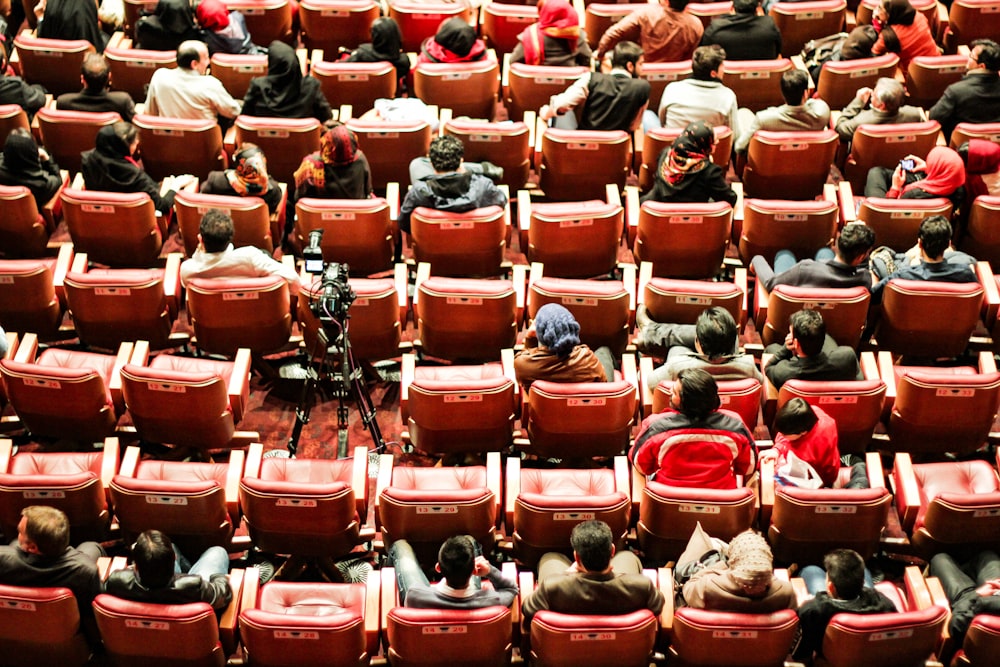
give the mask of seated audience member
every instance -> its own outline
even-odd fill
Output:
[[[815,259],[805,259],[797,262],[793,252],[781,249],[776,255],[773,269],[764,257],[759,255],[753,257],[751,263],[758,280],[770,291],[779,285],[825,288],[845,288],[861,286],[871,289],[871,275],[867,265],[868,256],[875,243],[874,231],[864,223],[847,224],[838,235],[833,252],[824,247],[818,251]]]
[[[929,575],[938,578],[948,599],[951,613],[948,629],[954,648],[960,648],[974,617],[980,614],[1000,616],[1000,557],[995,551],[987,550],[978,553],[968,562],[961,565],[948,553],[940,553],[931,558]]]
[[[822,316],[818,310],[806,309],[792,314],[789,319],[790,330],[784,344],[775,343],[768,346],[764,352],[774,356],[764,369],[765,374],[777,390],[789,379],[838,381],[860,379],[859,365],[855,351],[847,346],[839,346],[833,338],[826,334],[826,327]]]
[[[772,553],[764,537],[750,529],[738,534],[726,545],[708,537],[699,522],[675,569],[675,582],[681,586],[681,603],[686,606],[717,611],[745,613],[769,613],[784,609],[794,609],[798,604],[790,582],[774,578]]]
[[[818,83],[823,66],[827,62],[840,62],[872,57],[872,48],[878,37],[876,30],[870,25],[862,25],[855,28],[843,38],[841,42],[832,48],[831,52],[810,59],[805,63],[813,81]],[[767,1],[765,0],[765,14],[767,11]]]
[[[964,208],[967,214],[969,205],[978,197],[982,195],[1000,196],[1000,145],[991,141],[980,139],[972,139],[960,145],[957,151],[965,164],[966,183],[965,184],[966,204]]]
[[[857,128],[863,124],[891,124],[917,122],[923,121],[921,108],[902,104],[905,92],[902,84],[894,78],[884,77],[878,79],[874,89],[860,88],[851,102],[842,111],[834,127],[842,141],[850,142]]]
[[[670,408],[662,413],[652,415],[643,421],[629,457],[636,469],[660,483],[683,487],[728,489],[737,488],[736,475],[742,475],[747,480],[756,473],[758,457],[754,438],[740,417],[734,412],[720,409],[721,404],[715,379],[704,369],[690,368],[680,371],[674,384],[670,400]]]
[[[22,128],[16,128],[7,136],[0,159],[0,184],[10,186],[26,186],[34,196],[37,207],[41,208],[58,193],[63,183],[58,166],[45,150],[37,145],[29,132]]]
[[[122,598],[139,602],[166,604],[207,603],[217,610],[223,609],[231,602],[233,593],[228,580],[229,556],[224,548],[217,546],[210,547],[191,565],[173,544],[168,536],[158,530],[147,530],[139,535],[131,551],[132,567],[112,572],[104,583],[104,592]]]
[[[715,140],[714,129],[700,120],[688,124],[672,145],[661,152],[652,189],[642,197],[641,201],[667,202],[675,203],[724,201],[734,206],[737,201],[737,195],[726,181],[724,170],[711,161]]]
[[[507,202],[507,196],[486,176],[468,171],[463,166],[464,144],[457,137],[446,135],[432,139],[429,150],[429,159],[436,173],[414,182],[406,195],[399,211],[398,226],[401,231],[410,233],[410,216],[413,210],[420,206],[446,211],[463,212],[494,205],[503,207]]]
[[[487,49],[482,39],[477,38],[475,28],[470,25],[463,18],[455,17],[443,22],[434,36],[426,39],[422,45],[416,63],[453,63],[479,61],[487,58]]]
[[[405,84],[405,80],[410,71],[410,60],[402,50],[402,35],[398,25],[394,19],[387,17],[375,19],[371,27],[371,42],[362,44],[347,58],[346,62],[391,62],[394,66],[399,80]]]
[[[175,50],[185,41],[202,39],[203,35],[195,23],[194,8],[189,0],[159,0],[151,14],[144,12],[136,23],[135,29],[137,48],[166,51]]]
[[[6,45],[0,43],[0,104],[18,104],[26,113],[29,120],[33,119],[35,112],[46,104],[46,89],[39,84],[28,84],[20,77],[11,75],[10,71]]]
[[[218,79],[206,73],[210,63],[210,56],[204,41],[185,41],[177,49],[177,68],[158,68],[153,74],[148,87],[145,109],[147,114],[175,118],[217,120],[224,123],[228,119],[235,119],[240,112],[241,106],[226,90]]]
[[[791,455],[810,466],[822,481],[824,487],[832,488],[839,477],[841,461],[838,446],[837,423],[819,407],[812,406],[803,399],[796,397],[787,402],[777,412],[772,430],[776,432],[774,447],[761,452],[761,460],[774,460],[776,473],[783,475],[782,469],[789,465]],[[860,462],[853,464],[850,481],[842,488],[868,488],[866,463]]]
[[[526,591],[522,604],[522,611],[526,626],[538,611],[549,610],[560,613],[590,615],[624,614],[647,609],[658,615],[665,604],[664,597],[651,580],[642,574],[642,565],[638,557],[630,551],[616,552],[611,528],[604,521],[590,520],[577,524],[572,531],[570,540],[573,551],[573,561],[560,553],[547,553],[542,556],[538,568],[538,582],[534,591]]]
[[[950,140],[951,134],[957,124],[964,122],[977,123],[1000,122],[1000,46],[994,40],[980,39],[971,42],[966,74],[961,80],[949,85],[940,98],[928,112],[929,119],[940,121],[945,138]]]
[[[85,56],[82,65],[81,81],[85,87],[78,93],[65,93],[56,98],[56,109],[93,112],[102,112],[113,111],[118,113],[124,121],[131,122],[135,112],[133,100],[127,92],[109,90],[111,74],[104,56],[92,53]]]
[[[893,279],[918,280],[955,283],[977,282],[973,265],[976,261],[965,253],[956,251],[951,247],[952,227],[945,216],[930,216],[923,221],[919,229],[917,246],[902,254],[896,254],[895,259],[896,269],[887,275],[881,273],[881,265],[873,266],[873,279],[879,279],[872,289],[872,303],[880,303],[886,284]]]
[[[406,540],[396,540],[390,548],[390,558],[395,569],[399,602],[407,607],[441,609],[468,609],[496,606],[510,607],[517,595],[518,589],[516,582],[505,578],[498,569],[479,553],[476,541],[470,535],[457,535],[446,540],[439,549],[435,570],[441,574],[442,580],[432,585],[420,565],[412,548]],[[482,588],[480,578],[486,578],[493,588]]]
[[[837,549],[824,556],[823,569],[816,566],[803,567],[802,575],[807,587],[815,597],[799,606],[800,634],[799,641],[793,652],[794,660],[811,662],[814,655],[820,653],[826,628],[830,620],[838,613],[869,614],[893,612],[897,611],[891,600],[871,586],[864,561],[858,552],[847,549]]]
[[[906,72],[913,58],[921,56],[938,56],[940,53],[926,17],[912,6],[909,0],[882,0],[876,5],[873,15],[873,25],[879,33],[879,37],[872,49],[872,53],[877,56],[888,52],[898,54],[900,71]]]
[[[185,175],[170,178],[172,187],[161,197],[161,188],[142,168],[135,157],[139,146],[138,131],[132,124],[122,121],[100,128],[97,134],[95,148],[83,153],[81,171],[87,189],[92,190],[125,193],[145,192],[150,196],[158,213],[169,215],[176,191],[196,182],[195,176]]]
[[[897,199],[923,199],[941,197],[950,199],[957,208],[963,203],[964,197],[965,167],[961,158],[955,150],[944,146],[935,146],[928,154],[926,161],[914,155],[908,155],[906,159],[913,160],[914,164],[913,169],[904,169],[902,162],[894,168],[880,167],[873,167],[869,170],[864,193],[866,197],[879,197]]]
[[[274,214],[281,203],[282,193],[280,184],[268,175],[266,158],[262,150],[254,144],[246,143],[241,145],[234,155],[232,162],[235,168],[210,172],[200,187],[201,193],[246,197],[259,197],[266,203],[270,214]]]
[[[364,199],[371,196],[372,188],[370,167],[366,156],[358,147],[356,135],[344,125],[337,124],[324,131],[320,138],[320,151],[306,156],[294,174],[295,186],[294,201],[307,197],[314,197],[330,199]]]
[[[268,50],[268,68],[266,76],[251,78],[241,111],[243,115],[289,118],[315,118],[321,122],[329,121],[332,117],[332,110],[321,89],[319,80],[314,77],[303,75],[294,49],[283,42],[274,40]]]
[[[578,15],[572,4],[565,0],[543,0],[539,4],[539,21],[527,28],[518,35],[518,42],[511,55],[511,62],[550,66],[590,66],[592,53],[587,41],[585,31],[581,28]]]
[[[614,363],[610,348],[602,347],[595,351],[580,342],[580,326],[569,310],[555,303],[550,303],[541,307],[537,312],[532,326],[527,333],[524,342],[525,348],[517,354],[514,360],[515,375],[522,386],[528,389],[534,380],[544,380],[558,382],[603,382],[614,378]]]
[[[66,40],[85,40],[91,43],[101,53],[110,38],[101,29],[98,17],[98,2],[80,2],[76,0],[40,0],[34,7],[34,12],[38,20],[35,33],[39,38]]]
[[[611,69],[609,73],[594,72],[585,74],[578,79],[564,92],[551,97],[548,104],[542,106],[539,112],[539,118],[546,121],[554,119],[553,127],[564,129],[597,130],[622,130],[631,132],[638,127],[649,100],[650,83],[640,77],[643,55],[637,44],[627,41],[616,44],[611,57]],[[583,107],[578,123],[574,109],[582,103]]]
[[[0,583],[8,585],[43,587],[66,587],[72,591],[82,612],[90,612],[92,599],[100,592],[101,583],[97,567],[98,558],[106,554],[97,542],[83,542],[77,548],[70,547],[70,529],[68,519],[62,511],[48,506],[29,506],[22,510],[16,540],[9,546],[0,546]]]
[[[649,388],[653,389],[662,381],[674,381],[682,370],[689,368],[698,368],[706,371],[717,380],[730,380],[748,378],[763,379],[751,354],[739,354],[737,324],[729,311],[719,307],[709,307],[699,315],[695,325],[660,323],[650,319],[645,306],[640,306],[636,315],[638,331],[635,343],[639,352],[666,357],[665,363],[644,379]]]
[[[631,41],[640,44],[646,62],[676,62],[690,58],[705,30],[700,20],[685,10],[689,0],[661,0],[634,11],[605,30],[598,45],[597,60],[602,61],[605,55],[623,41]]]
[[[725,50],[716,45],[697,47],[692,58],[692,74],[690,78],[669,83],[665,88],[658,106],[657,117],[650,113],[645,114],[643,125],[646,130],[656,127],[683,128],[695,121],[703,121],[711,127],[724,125],[730,128],[735,136],[740,136],[742,131],[737,114],[737,102],[735,93],[723,84],[723,66],[726,56]]]
[[[199,228],[199,244],[192,257],[181,263],[180,272],[181,283],[185,286],[193,278],[231,278],[276,275],[283,277],[289,284],[294,294],[299,290],[299,276],[294,270],[275,260],[262,250],[252,246],[233,248],[234,227],[230,215],[220,209],[210,209],[203,215]]]
[[[733,0],[733,14],[715,17],[706,28],[701,40],[701,46],[715,44],[720,46],[726,51],[728,60],[740,61],[747,60],[772,60],[780,57],[782,45],[781,34],[771,16],[758,14],[759,0]]]
[[[748,109],[740,109],[740,126],[744,128],[736,140],[734,147],[735,152],[745,152],[755,132],[759,130],[770,131],[815,131],[829,128],[830,108],[822,99],[808,97],[810,80],[808,73],[799,69],[792,69],[782,74],[780,85],[785,104],[777,107],[770,107],[754,114]]]
[[[235,10],[229,11],[220,0],[200,0],[195,10],[195,15],[198,23],[204,32],[204,38],[210,54],[220,53],[227,54],[256,54],[261,53],[262,49],[253,43],[244,18],[241,12]]]

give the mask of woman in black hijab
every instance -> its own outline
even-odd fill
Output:
[[[194,12],[188,0],[159,0],[153,14],[143,16],[136,22],[135,31],[136,42],[139,48],[153,50],[174,50],[183,42],[189,40],[204,40],[204,35],[196,26]]]
[[[402,38],[399,26],[394,19],[386,17],[376,19],[371,26],[371,43],[362,44],[347,58],[347,62],[391,62],[396,69],[398,78],[403,79],[410,73],[410,63],[408,57],[402,51]]]
[[[725,201],[732,205],[736,203],[737,195],[726,182],[724,171],[710,160],[715,141],[713,129],[703,121],[695,121],[686,127],[670,148],[664,150],[660,157],[653,188],[640,201],[692,203],[718,201]]]
[[[332,110],[321,89],[319,81],[311,76],[303,76],[295,51],[292,47],[280,41],[273,41],[268,48],[268,72],[266,76],[253,78],[244,99],[242,113],[251,116],[267,116],[289,118],[307,118],[312,117],[322,122],[332,119]]]
[[[10,186],[25,186],[31,191],[39,208],[45,205],[58,192],[62,182],[58,166],[43,149],[39,148],[28,131],[18,127],[7,136],[0,162],[0,184]]]
[[[150,196],[157,211],[164,215],[169,214],[175,195],[173,188],[161,197],[159,185],[144,171],[139,163],[134,157],[139,145],[136,127],[129,123],[120,121],[108,126],[103,127],[97,132],[95,149],[82,153],[82,172],[86,188],[90,190],[125,193],[145,192]]]
[[[104,49],[109,37],[100,29],[97,4],[92,0],[44,0],[35,7],[36,16],[42,10],[37,29],[37,37],[66,40],[84,39],[92,44],[100,54]]]
[[[424,40],[416,63],[437,63],[470,62],[483,60],[488,56],[484,41],[477,38],[475,29],[462,18],[454,17],[442,23],[435,35]]]

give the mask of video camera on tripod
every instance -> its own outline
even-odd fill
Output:
[[[310,306],[314,314],[324,323],[335,321],[340,324],[340,332],[345,330],[344,323],[348,316],[348,311],[357,296],[349,284],[349,265],[335,262],[325,263],[321,247],[321,241],[324,233],[324,229],[315,229],[309,232],[308,244],[303,251],[305,272],[320,277],[322,294]]]

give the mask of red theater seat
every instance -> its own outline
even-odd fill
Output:
[[[211,171],[226,169],[228,162],[223,146],[222,132],[217,122],[212,120],[171,118],[137,114],[132,121],[138,130],[144,159],[143,165],[150,177],[158,181],[170,175],[192,174],[201,180],[205,179]]]
[[[56,336],[63,319],[65,309],[64,278],[70,267],[73,256],[72,244],[67,243],[60,246],[59,259],[15,260],[0,260],[0,320],[7,331],[22,333],[35,332],[41,340],[48,340]]]
[[[897,355],[913,355],[936,358],[957,356],[967,348],[970,336],[978,324],[984,288],[978,282],[950,283],[893,279],[884,288],[881,315],[875,335],[881,350],[888,350]],[[948,313],[947,319],[939,317],[940,313]]]
[[[351,105],[353,117],[357,117],[374,108],[375,100],[381,98],[391,99],[395,97],[399,78],[393,64],[388,62],[365,63],[359,62],[321,62],[313,60],[311,67],[310,74],[320,81],[321,88],[327,100],[340,106]],[[367,36],[362,41],[371,39]]]
[[[762,281],[758,280],[756,303],[759,307],[756,314],[756,325],[764,345],[784,342],[789,330],[789,318],[795,313],[803,309],[818,310],[821,314],[828,334],[839,344],[849,346],[857,350],[866,323],[871,294],[867,288],[860,286],[849,288],[816,288],[779,285],[771,292],[767,292]]]
[[[711,278],[719,273],[730,241],[734,209],[726,202],[702,203],[666,203],[647,201],[640,206],[633,190],[627,190],[629,238],[634,239],[633,254],[638,263],[652,263],[652,274],[659,277],[690,278]]]
[[[771,264],[779,250],[788,249],[799,259],[812,258],[819,249],[830,246],[836,234],[839,216],[838,202],[831,191],[829,198],[817,201],[793,201],[789,199],[748,199],[744,201],[743,220],[738,249],[741,260],[747,265],[755,255],[763,255]],[[788,159],[788,164],[802,165],[797,159]],[[763,132],[755,134],[755,141]],[[823,169],[829,167],[827,162]],[[818,192],[823,190],[822,184]]]
[[[48,242],[53,229],[41,214],[38,204],[30,190],[24,186],[0,186],[0,251],[6,257],[42,257],[45,253]]]
[[[5,662],[13,667],[34,667],[40,665],[59,665],[65,667],[81,667],[89,662],[91,650],[81,629],[78,602],[69,588],[42,588],[0,585],[0,640],[6,653]]]
[[[616,357],[621,356],[627,346],[630,323],[634,310],[634,271],[627,270],[623,280],[598,281],[575,279],[554,278],[533,274],[529,284],[527,314],[529,321],[533,319],[539,308],[550,303],[559,304],[571,312],[580,326],[580,340],[594,350],[602,346],[608,346]],[[541,271],[549,270],[546,264]]]
[[[434,276],[465,277],[486,277],[501,274],[509,226],[509,206],[489,206],[460,213],[433,209],[420,206],[412,212],[410,236],[412,240],[414,258],[419,263],[428,263]]]
[[[117,267],[143,267],[155,265],[162,248],[167,222],[158,218],[152,201],[147,193],[118,193],[82,190],[68,188],[63,191],[61,196],[64,215],[71,239],[77,252],[86,253],[91,261]]]
[[[892,52],[879,56],[843,61],[829,61],[823,64],[817,85],[816,96],[825,101],[833,109],[841,109],[850,103],[859,87],[874,87],[878,79],[884,77],[893,77],[900,58]],[[802,2],[796,5],[802,7]]]
[[[429,104],[452,110],[455,116],[466,116],[473,119],[492,120],[495,113],[500,74],[498,63],[490,57],[477,62],[447,63],[420,63],[413,70],[414,91],[419,98]]]
[[[573,615],[544,610],[535,613],[531,623],[531,656],[534,663],[551,667],[597,667],[612,664],[622,667],[645,667],[649,664],[659,627],[657,618],[648,608],[639,611],[618,615]]]
[[[80,172],[82,162],[81,153],[93,149],[96,142],[96,136],[100,128],[122,120],[117,112],[95,112],[67,111],[43,106],[36,115],[41,142],[54,160],[64,169],[74,172]],[[79,81],[73,88],[74,93],[79,87]]]
[[[211,353],[233,356],[238,348],[245,347],[256,353],[264,354],[280,349],[288,343],[291,330],[291,313],[289,285],[280,275],[267,277],[231,279],[191,279],[187,285],[187,299],[188,315],[195,332],[198,348]]]
[[[260,197],[247,197],[207,194],[178,191],[174,201],[174,210],[184,248],[184,254],[188,257],[192,256],[198,245],[198,237],[201,218],[208,209],[217,208],[229,214],[233,221],[234,228],[233,247],[253,246],[272,254],[276,239],[280,240],[280,236],[283,232],[276,220],[272,221],[266,203]]]
[[[676,610],[673,617],[670,654],[676,664],[685,667],[782,667],[795,639],[798,628],[798,616],[794,610],[786,609],[770,614],[752,614],[712,611],[682,606]]]
[[[623,131],[593,131],[547,128],[543,132],[539,185],[547,198],[557,201],[576,201],[596,199],[605,196],[608,184],[612,184],[620,193],[629,172],[631,144],[629,134]]]
[[[304,0],[299,5],[299,12],[303,44],[308,50],[322,49],[333,56],[341,46],[352,50],[361,44],[370,40],[370,26],[379,16],[379,4],[370,0]]]

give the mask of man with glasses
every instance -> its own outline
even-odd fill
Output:
[[[929,118],[940,122],[945,136],[949,138],[956,125],[963,122],[974,123],[1000,122],[1000,46],[993,40],[981,39],[972,41],[970,55],[967,64],[967,74],[959,81],[951,85],[946,89],[941,98],[929,111]]]

